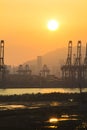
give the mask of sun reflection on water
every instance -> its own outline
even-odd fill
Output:
[[[53,125],[52,125],[47,128],[54,128],[52,129],[57,128],[59,128],[57,126]]]
[[[61,115],[62,118],[69,118],[69,115],[65,114],[66,115]]]
[[[78,120],[77,119],[76,117],[73,117],[73,115],[70,115],[70,116],[66,114],[67,115],[60,115],[62,116],[58,118],[54,117],[50,118],[48,122],[52,124],[53,123],[59,123],[57,122],[61,121],[74,120]],[[75,114],[75,116],[76,116],[76,115]]]
[[[54,129],[59,128],[61,126],[61,122],[65,122],[66,120],[66,122],[70,120],[78,120],[77,115],[72,115],[64,114],[59,117],[50,117],[48,121],[45,122],[47,123],[45,127],[45,128],[49,128]]]
[[[58,121],[58,119],[56,118],[50,118],[49,121],[51,123],[57,123]]]

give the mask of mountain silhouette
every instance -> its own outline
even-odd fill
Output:
[[[66,62],[67,57],[68,53],[68,47],[63,47],[65,48],[59,48],[53,51],[51,51],[42,56],[42,65],[46,64],[50,69],[52,69],[56,67],[57,68],[60,70],[61,66],[65,64]],[[30,68],[33,69],[37,66],[37,58],[29,61],[27,61],[23,64],[25,65],[26,64],[29,64]],[[86,47],[84,46],[83,45],[81,49],[82,55],[82,62],[83,62],[85,55],[86,51]],[[75,55],[77,55],[77,46],[73,46],[75,47],[72,47],[72,56]]]

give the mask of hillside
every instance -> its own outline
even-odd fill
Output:
[[[68,52],[68,48],[67,47],[65,48],[59,48],[53,51],[49,52],[42,56],[42,65],[46,64],[49,68],[51,71],[52,72],[55,74],[59,72],[62,65],[66,63],[66,60]],[[37,57],[36,59],[29,61],[25,62],[24,65],[27,64],[29,64],[30,68],[35,72],[35,70],[37,74]],[[76,57],[77,53],[77,47],[76,46],[72,48],[72,55],[75,55]],[[82,62],[84,60],[85,52],[86,50],[84,46],[82,48]]]

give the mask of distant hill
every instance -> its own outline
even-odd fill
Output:
[[[53,51],[49,52],[42,56],[42,64],[52,65],[52,66],[60,64],[59,63],[60,61],[60,63],[64,61],[67,55],[67,48],[59,48],[61,49],[57,49]],[[36,59],[25,62],[24,64],[34,65],[37,64],[37,57]]]
[[[62,75],[61,70],[61,66],[65,64],[66,62],[67,57],[68,53],[68,47],[64,48],[59,48],[53,51],[49,52],[42,56],[42,65],[46,64],[50,70],[50,74],[61,77],[61,73]],[[29,64],[31,71],[32,69],[32,74],[38,74],[39,73],[41,69],[38,69],[37,61],[37,57],[36,59],[29,61],[25,62],[24,65],[27,64]],[[81,51],[82,49],[81,53],[82,51],[82,62],[83,62],[85,55],[86,51],[86,47],[82,46]],[[75,45],[72,49],[72,55],[75,55],[73,56],[77,55],[77,48]]]
[[[42,64],[47,64],[49,66],[59,66],[65,63],[67,56],[68,52],[68,48],[67,47],[65,48],[59,48],[53,51],[49,52],[42,56]],[[29,64],[30,66],[37,65],[37,59],[33,59],[35,60],[31,60],[24,63],[25,64]],[[82,50],[82,57],[86,56],[85,55],[85,48],[83,45]],[[73,51],[72,54],[76,54],[77,52],[77,47],[73,47]]]

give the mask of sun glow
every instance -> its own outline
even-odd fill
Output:
[[[58,26],[59,28],[59,23],[55,20],[50,20],[48,23],[48,29],[53,31],[57,30]]]

